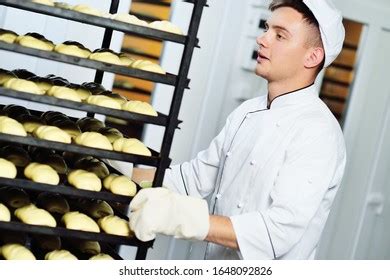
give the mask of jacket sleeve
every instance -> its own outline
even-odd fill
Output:
[[[270,195],[271,201],[269,208],[258,211],[230,217],[235,231],[241,254],[244,259],[276,259],[289,252],[292,248],[301,238],[310,222],[316,213],[327,191],[340,183],[345,164],[345,148],[344,144],[333,130],[319,127],[315,131],[301,132],[296,137],[286,152],[285,161],[279,171]]]
[[[214,190],[222,155],[223,147],[230,122],[230,116],[225,125],[221,131],[212,141],[207,149],[199,152],[195,158],[188,162],[185,162],[179,165],[175,165],[166,170],[164,180],[164,185],[165,187],[181,194],[186,195],[203,198],[208,196]]]

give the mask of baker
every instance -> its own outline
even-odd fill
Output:
[[[345,142],[339,123],[319,97],[314,82],[321,69],[330,65],[341,51],[345,35],[341,14],[330,0],[273,0],[269,7],[272,12],[266,23],[266,32],[256,39],[259,46],[256,74],[268,81],[268,95],[255,98],[245,102],[229,116],[223,129],[206,150],[199,153],[193,160],[172,167],[165,172],[164,188],[143,189],[130,203],[130,227],[141,241],[153,240],[158,233],[186,239],[201,240],[208,242],[205,259],[313,259],[326,221],[343,176],[346,160]],[[133,179],[137,181],[152,180],[154,171],[134,168]],[[211,195],[209,203],[204,199]]]

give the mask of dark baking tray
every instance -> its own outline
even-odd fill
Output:
[[[91,25],[108,28],[130,34],[138,35],[138,36],[174,42],[182,44],[185,44],[187,40],[187,36],[175,34],[141,26],[135,25],[95,16],[81,13],[74,11],[39,4],[24,0],[0,0],[0,5],[2,5],[33,12],[70,20]]]
[[[51,105],[73,109],[86,112],[95,113],[118,118],[120,119],[138,122],[145,123],[153,124],[161,126],[166,126],[167,122],[167,116],[163,114],[159,113],[157,117],[124,111],[120,110],[112,109],[100,106],[88,104],[67,100],[45,95],[38,95],[22,92],[0,87],[0,95],[15,98],[37,102]]]
[[[173,86],[176,84],[177,76],[169,73],[165,74],[160,74],[127,67],[97,61],[68,55],[62,54],[52,51],[47,51],[26,47],[16,44],[11,44],[3,42],[0,42],[0,50],[2,50],[14,52],[46,59],[65,63],[69,64],[88,68],[132,77],[150,81],[158,83],[165,84]],[[189,81],[187,81],[188,86]]]

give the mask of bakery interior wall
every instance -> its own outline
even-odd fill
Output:
[[[317,256],[321,259],[361,259],[367,258],[390,259],[390,238],[386,235],[390,230],[390,176],[390,91],[388,68],[390,61],[388,50],[390,46],[390,0],[369,1],[359,0],[334,0],[335,4],[341,10],[346,21],[352,24],[356,23],[362,27],[351,31],[349,35],[355,35],[359,31],[354,64],[348,66],[354,70],[348,74],[348,89],[343,106],[341,120],[347,145],[348,161],[343,183],[328,221]],[[259,23],[259,13],[266,15],[265,7],[267,1],[257,0],[212,0],[209,8],[205,9],[199,33],[201,49],[195,51],[189,76],[191,80],[190,89],[185,94],[179,118],[184,121],[174,138],[171,155],[175,164],[192,158],[201,150],[207,148],[210,141],[219,131],[223,125],[228,114],[243,101],[249,98],[266,93],[266,82],[250,73],[251,57],[255,44],[255,38]],[[150,254],[151,258],[185,259],[202,258],[204,244],[194,243],[159,237],[156,244],[170,245],[160,254]],[[169,87],[157,85],[152,97],[152,104],[159,110],[165,112],[170,109],[167,97],[172,92]],[[165,44],[161,64],[165,67],[175,67],[179,62],[177,55],[181,48],[173,44]],[[181,1],[174,1],[171,20],[179,25],[187,21],[190,15]],[[144,133],[144,141],[154,148],[159,149],[162,130],[149,126]],[[316,83],[320,91],[325,84],[323,78],[330,78],[331,74],[322,73]]]

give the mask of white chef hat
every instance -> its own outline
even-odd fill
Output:
[[[325,53],[325,62],[324,67],[329,66],[337,57],[342,50],[343,44],[345,37],[345,30],[342,21],[342,17],[341,13],[335,6],[331,0],[303,0],[306,6],[311,10],[318,22]]]

